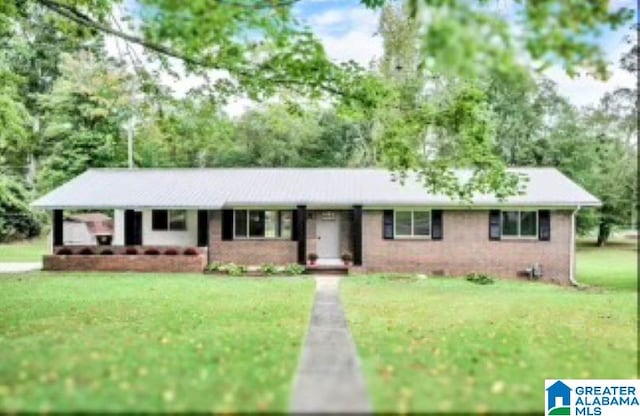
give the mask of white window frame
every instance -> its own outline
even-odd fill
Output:
[[[235,241],[235,239],[242,240],[287,240],[291,237],[282,237],[282,220],[280,212],[282,211],[286,211],[288,210],[274,209],[260,209],[248,208],[246,209],[233,209],[233,237]],[[272,211],[278,213],[278,232],[280,235],[275,237],[257,236],[250,236],[250,211],[258,211],[263,212]],[[236,230],[236,212],[241,211],[246,212],[246,235],[237,235]],[[266,221],[266,214],[265,216],[265,223]]]
[[[180,209],[151,209],[151,232],[168,232],[170,231],[175,232],[181,232],[188,231],[188,210]],[[154,215],[153,211],[166,211],[166,215],[167,227],[163,229],[153,228],[153,215]],[[180,211],[184,213],[185,223],[184,228],[171,228],[171,213],[176,211]]]
[[[522,212],[535,212],[535,230],[539,230],[539,210],[533,209],[509,209],[507,210],[501,210],[500,221],[500,227],[501,239],[510,240],[508,239],[521,240],[538,240],[540,232],[536,231],[535,235],[521,235],[521,216]],[[503,212],[518,212],[517,231],[517,235],[506,235],[503,233],[504,227],[504,217]]]
[[[432,232],[431,228],[432,218],[432,214],[430,209],[394,209],[394,238],[401,239],[431,239]],[[415,232],[414,228],[415,222],[414,220],[415,212],[424,212],[428,213],[429,223],[429,235],[415,235],[414,232]],[[397,219],[396,217],[398,212],[411,212],[411,234],[398,234],[397,229]]]

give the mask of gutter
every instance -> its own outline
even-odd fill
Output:
[[[569,280],[572,285],[577,287],[579,284],[575,278],[575,261],[576,239],[576,220],[575,220],[577,212],[581,209],[580,205],[578,205],[571,215],[571,231],[570,238],[569,275]]]

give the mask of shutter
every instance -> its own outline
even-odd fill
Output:
[[[291,240],[293,241],[297,241],[298,237],[298,220],[297,222],[298,215],[298,211],[296,210],[292,210],[291,227]]]
[[[209,218],[207,210],[198,210],[197,217],[197,239],[199,247],[204,247],[208,246],[209,240],[208,235],[209,237]]]
[[[63,210],[53,210],[53,246],[61,246],[64,244],[63,231]]]
[[[383,239],[394,239],[394,210],[384,210],[383,215]]]
[[[546,241],[550,241],[551,226],[550,221],[550,210],[541,210],[538,212],[539,230],[539,240]]]
[[[222,210],[222,233],[221,231],[222,240],[233,240],[233,232],[234,226],[233,222],[234,220],[233,210],[229,209],[224,209],[226,210]]]
[[[352,231],[353,247],[353,264],[357,266],[362,265],[362,217],[363,213],[361,204],[353,207]]]
[[[431,238],[434,240],[443,240],[443,231],[442,214],[443,214],[442,210],[432,210],[431,215]]]
[[[501,240],[501,210],[491,210],[489,213],[489,240]]]

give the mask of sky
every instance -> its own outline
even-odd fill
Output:
[[[293,7],[295,16],[310,27],[322,43],[329,57],[337,62],[353,60],[366,67],[375,59],[382,56],[382,38],[376,34],[378,25],[379,11],[370,10],[361,5],[360,0],[301,0]],[[637,81],[631,74],[619,68],[619,59],[630,47],[624,41],[626,36],[632,35],[631,29],[627,26],[615,32],[607,29],[598,39],[598,43],[605,52],[606,58],[610,63],[611,77],[605,81],[597,80],[584,72],[571,79],[561,67],[549,67],[542,75],[556,82],[559,93],[578,106],[595,105],[605,93],[620,87],[633,87]],[[196,86],[203,81],[194,77],[184,76],[178,81],[165,75],[165,83],[171,86],[177,96],[183,95],[191,88]],[[233,116],[240,115],[253,105],[250,101],[240,98],[233,101],[226,106],[225,111]],[[513,0],[491,0],[488,5],[507,18],[513,15]],[[636,0],[610,0],[610,8],[615,9],[625,7],[635,10],[637,21],[638,15]],[[106,43],[107,48],[112,55],[117,56],[119,49],[124,50],[123,42],[109,36]],[[126,0],[125,5],[135,7],[136,0]],[[134,45],[133,49],[142,57],[141,47]]]
[[[364,9],[358,0],[302,0],[296,7],[295,12],[300,19],[311,26],[322,42],[328,55],[337,62],[351,59],[365,66],[372,60],[382,55],[382,39],[376,35],[379,12]],[[543,74],[557,83],[559,92],[576,105],[582,106],[596,104],[605,93],[620,87],[633,87],[637,82],[634,76],[617,67],[619,59],[629,49],[629,45],[624,42],[624,38],[632,32],[627,27],[617,31],[604,31],[598,42],[605,52],[607,60],[610,62],[611,76],[607,81],[600,81],[586,74],[581,74],[571,79],[560,66],[548,68]],[[493,0],[489,4],[505,16],[510,16],[513,0]],[[625,7],[635,10],[637,19],[637,0],[610,0],[610,8],[615,9]]]

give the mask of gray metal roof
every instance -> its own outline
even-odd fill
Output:
[[[415,178],[408,178],[403,185],[393,180],[389,171],[380,169],[302,168],[272,168],[140,169],[90,169],[35,201],[31,206],[48,209],[152,208],[185,208],[216,209],[228,206],[293,206],[302,204],[312,207],[348,206],[358,204],[369,206],[409,206],[413,205],[448,206],[461,206],[460,202],[441,195],[428,193]],[[557,207],[600,206],[599,200],[554,168],[514,168],[509,171],[526,175],[528,179],[524,195],[513,196],[502,202],[490,195],[478,195],[473,198],[473,204],[480,207],[503,206],[540,206]],[[466,171],[459,171],[462,178]]]

